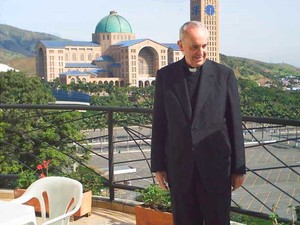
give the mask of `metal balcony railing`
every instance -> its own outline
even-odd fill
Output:
[[[86,126],[82,127],[81,132],[85,136],[83,140],[68,139],[68,144],[89,152],[91,159],[83,165],[94,169],[95,173],[105,177],[107,181],[108,193],[110,200],[119,199],[135,199],[138,189],[144,188],[155,181],[153,175],[150,171],[151,121],[152,109],[108,107],[75,105],[9,105],[1,104],[0,108],[3,112],[22,113],[24,119],[34,117],[38,120],[45,119],[46,115],[68,113],[75,110],[80,112],[82,121],[85,121]],[[273,206],[277,207],[276,212],[282,218],[291,218],[292,206],[300,205],[300,121],[273,118],[243,117],[244,137],[246,149],[247,171],[246,179],[243,187],[233,192],[232,199],[232,210],[247,214],[263,217],[271,213]],[[66,123],[70,126],[79,121],[70,119]],[[74,158],[74,164],[79,163]],[[20,131],[13,131],[16,135]]]

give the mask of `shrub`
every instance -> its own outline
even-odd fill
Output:
[[[169,212],[171,212],[171,203],[170,192],[162,189],[156,185],[153,184],[151,185],[145,189],[138,191],[141,194],[135,198],[137,199],[135,200],[142,202],[143,202],[143,206],[148,207],[153,209],[158,210]]]

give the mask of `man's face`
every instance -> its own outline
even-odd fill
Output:
[[[207,56],[207,43],[208,39],[207,35],[205,31],[199,28],[195,27],[190,27],[185,32],[183,40],[178,41],[178,45],[179,45],[181,51],[184,53],[186,61],[187,64],[192,67],[199,67],[203,65],[206,60]]]

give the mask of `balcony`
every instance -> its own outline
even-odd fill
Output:
[[[151,122],[151,109],[90,106],[60,105],[5,105],[0,105],[2,112],[7,115],[17,115],[18,120],[14,120],[15,124],[6,128],[12,138],[16,137],[26,141],[30,144],[39,142],[38,135],[31,134],[51,130],[59,133],[67,147],[74,149],[73,155],[69,151],[65,153],[72,162],[73,167],[80,165],[89,168],[106,179],[105,184],[107,188],[103,196],[94,196],[93,202],[95,215],[97,212],[97,206],[104,202],[113,203],[121,203],[125,205],[134,205],[134,200],[137,195],[137,190],[146,187],[154,182],[154,178],[150,170]],[[276,212],[282,220],[291,220],[292,206],[300,205],[300,121],[272,118],[243,117],[244,139],[246,149],[247,171],[246,179],[243,187],[232,193],[232,211],[258,217],[267,218],[276,205]],[[80,132],[83,136],[79,139],[75,139],[71,134],[61,133],[63,127],[77,127],[81,123]],[[4,139],[1,148],[6,156],[13,158],[6,149],[12,148],[21,151],[18,146],[13,146]],[[74,156],[82,152],[89,153],[90,159],[83,163]],[[59,146],[43,141],[49,151],[64,151]],[[29,119],[35,122],[29,130],[19,128]],[[23,158],[34,157],[38,161],[38,156],[31,151],[22,152]],[[64,120],[57,121],[59,115],[64,115]],[[76,111],[76,118],[68,115]],[[113,211],[113,216],[120,215],[117,211]],[[1,174],[4,178],[14,175]],[[109,217],[111,211],[106,211],[107,215],[103,217]],[[30,165],[23,165],[34,170]],[[118,210],[118,207],[110,209]],[[128,222],[123,224],[132,224]]]

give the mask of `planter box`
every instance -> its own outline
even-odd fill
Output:
[[[149,208],[145,208],[140,206],[135,206],[136,225],[173,225],[173,218],[171,213],[154,210]]]
[[[92,211],[92,191],[87,191],[83,193],[83,195],[82,204],[80,208],[73,216],[76,218],[76,217],[80,217],[86,215],[86,216],[90,216]],[[34,206],[36,212],[41,212],[40,204],[36,198],[33,198],[24,204]],[[24,191],[25,193],[26,189],[15,189],[14,192],[14,197],[17,198],[24,194]],[[44,196],[45,200],[46,208],[46,212],[49,213],[49,211],[48,200],[46,196]]]
[[[82,204],[78,211],[73,215],[75,218],[76,220],[76,217],[80,217],[86,215],[86,216],[90,216],[92,211],[92,191],[90,190],[85,192],[84,191],[82,198]]]

